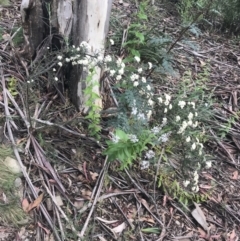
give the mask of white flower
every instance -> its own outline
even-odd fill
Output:
[[[141,168],[141,170],[149,168],[150,164],[150,162],[145,160],[140,162]]]
[[[169,133],[165,133],[159,137],[158,141],[162,142],[163,143],[167,142],[169,140],[169,136],[171,133],[170,131]]]
[[[124,70],[125,66],[125,63],[122,62],[121,64],[121,68],[123,68]]]
[[[166,107],[164,110],[164,113],[168,113],[166,112],[168,111]]]
[[[164,100],[160,97],[157,98],[159,103],[161,104],[163,101]]]
[[[172,104],[169,104],[169,110],[173,109],[172,108]]]
[[[142,82],[145,83],[146,83],[146,78],[144,77],[142,77]]]
[[[184,101],[179,101],[178,105],[178,107],[179,105],[182,110],[186,104],[186,102]]]
[[[142,68],[138,68],[138,73],[142,73],[143,69]]]
[[[176,122],[179,122],[181,118],[179,117],[181,116],[176,116]]]
[[[32,80],[31,78],[31,82],[34,82],[33,78]]]
[[[197,193],[199,191],[199,187],[197,186],[193,186],[192,189],[193,192]]]
[[[195,117],[199,116],[198,115],[197,111],[196,113],[195,111]]]
[[[195,108],[195,103],[194,102],[190,102],[190,106],[191,104],[194,110]]]
[[[195,186],[196,185],[197,185],[199,180],[199,176],[197,172],[195,170],[194,174],[194,178],[193,178]]]
[[[136,135],[130,134],[128,136],[131,142],[134,143],[135,143],[139,141]]]
[[[167,118],[165,116],[162,121],[162,124],[163,126],[167,124]]]
[[[139,83],[138,81],[134,81],[133,86],[136,87],[140,84]]]
[[[193,116],[194,116],[193,113],[190,112],[188,116],[188,119],[191,120],[192,120]]]
[[[151,130],[152,133],[154,134],[158,134],[160,132],[161,128],[157,126],[155,128],[154,126]]]
[[[146,153],[145,157],[148,159],[150,159],[154,157],[155,157],[155,152],[151,150],[150,150],[147,152]]]
[[[111,135],[111,139],[113,143],[118,143],[120,139],[120,137],[117,137],[119,136],[112,134],[114,133],[110,133]]]
[[[151,90],[151,86],[149,85],[146,86],[147,90],[151,91],[149,90]]]
[[[190,181],[189,180],[185,180],[183,183],[183,186],[186,187],[190,184]]]
[[[56,80],[54,81],[58,81],[58,77],[53,78]]]
[[[153,102],[150,98],[148,101],[148,105],[152,106],[154,104],[154,100]]]
[[[57,69],[53,68],[53,72],[56,72],[56,70]]]
[[[48,51],[50,48],[51,47],[47,47]]]
[[[212,164],[212,162],[210,161],[206,161],[205,165],[207,166],[205,166],[206,168],[207,169],[211,168]]]
[[[122,63],[122,59],[120,58],[118,58],[116,62],[118,67],[120,67]],[[124,67],[125,67],[125,66],[124,65]]]
[[[121,75],[123,75],[124,71],[124,69],[122,68],[118,70],[118,73]]]
[[[99,62],[103,61],[103,56],[101,55],[100,54],[97,58],[97,59]]]
[[[165,94],[165,98],[168,102],[169,101],[171,100],[171,96],[170,95],[165,93],[164,96]]]
[[[189,126],[192,126],[193,124],[192,120],[189,120],[188,123]]]
[[[75,45],[72,45],[72,48],[75,48]]]
[[[58,64],[61,68],[62,65],[62,62],[58,62]]]
[[[139,120],[145,121],[146,119],[144,114],[142,113],[138,113],[137,118]]]
[[[130,79],[133,81],[139,79],[139,75],[135,74],[134,74],[132,75],[131,75]]]
[[[152,64],[153,63],[149,62],[148,61],[149,69],[152,69]]]
[[[191,126],[194,128],[198,126],[198,121],[197,121]]]
[[[183,121],[182,125],[177,133],[180,134],[182,134],[185,130],[187,128],[188,124],[186,121]]]
[[[198,143],[198,144],[200,147],[200,149],[203,149],[203,144],[202,143]]]
[[[134,107],[133,106],[131,114],[134,115],[138,114],[137,113],[137,109],[138,108]]]
[[[111,77],[115,75],[114,74],[117,72],[114,70],[110,70],[109,73],[110,71],[110,75]]]
[[[29,84],[32,82],[28,81],[26,82]]]
[[[139,63],[140,61],[140,57],[136,56],[134,57],[135,61]]]
[[[150,109],[147,114],[148,121],[151,117],[152,113],[152,112]]]
[[[88,65],[89,61],[88,63],[88,58],[87,60],[86,58],[82,60],[82,65]]]
[[[121,80],[122,76],[121,75],[117,75],[116,78],[117,81]]]
[[[57,56],[57,59],[61,60],[63,57],[61,56]]]
[[[104,60],[106,61],[104,62],[111,62],[112,61],[112,57],[110,55],[106,55],[108,56],[105,56]]]
[[[80,48],[78,47],[75,49],[78,51],[80,51]]]
[[[90,45],[85,41],[82,41],[80,45],[80,47],[83,47],[87,49],[88,51],[90,49]]]
[[[66,62],[70,62],[70,59],[68,58],[65,59]]]
[[[196,143],[194,142],[191,147],[191,150],[195,150],[196,148]]]
[[[114,40],[110,39],[109,40],[111,45],[114,45]]]
[[[191,140],[192,139],[188,136],[186,139],[186,142],[190,142]]]

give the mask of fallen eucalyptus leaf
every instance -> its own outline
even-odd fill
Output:
[[[196,207],[191,213],[192,215],[195,219],[204,229],[205,230],[208,232],[209,230],[206,220],[206,218],[203,212],[197,203],[194,202],[195,207]]]

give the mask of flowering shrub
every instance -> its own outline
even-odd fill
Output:
[[[109,161],[119,160],[120,164],[120,169],[129,168],[134,161],[138,160],[141,168],[148,168],[153,161],[158,157],[161,150],[166,149],[168,153],[174,154],[178,156],[178,161],[185,179],[181,184],[183,188],[196,193],[199,191],[198,183],[199,179],[199,172],[203,167],[210,168],[211,163],[206,157],[203,146],[204,138],[204,128],[202,124],[202,118],[206,113],[210,106],[206,107],[204,102],[199,100],[200,96],[194,96],[193,92],[189,95],[185,90],[174,96],[170,93],[156,94],[154,86],[152,82],[148,77],[154,65],[150,62],[143,64],[139,56],[134,56],[134,62],[125,62],[120,58],[115,59],[114,56],[107,55],[103,58],[97,52],[94,57],[88,54],[90,46],[84,41],[79,47],[73,46],[65,56],[58,56],[58,68],[60,68],[65,64],[80,65],[87,74],[85,94],[89,96],[87,104],[90,108],[89,114],[86,118],[90,120],[89,129],[91,135],[97,135],[100,129],[100,116],[99,111],[94,104],[96,99],[101,98],[92,91],[93,87],[99,83],[92,83],[91,80],[97,68],[102,67],[115,84],[112,86],[118,102],[118,114],[109,124],[116,129],[111,135],[111,140],[107,141],[107,147],[104,154],[108,155]],[[54,76],[55,82],[59,79]],[[114,44],[113,40],[109,43]]]
[[[146,73],[153,65],[148,62],[147,66],[143,65],[133,68],[127,67],[124,72],[125,74],[119,82],[115,77],[117,85],[125,89],[120,95],[117,95],[119,102],[119,114],[113,121],[115,124],[116,132],[112,134],[112,141],[107,141],[108,147],[105,154],[109,155],[109,160],[119,160],[121,164],[121,168],[125,168],[132,164],[134,160],[139,159],[142,168],[149,167],[149,161],[154,161],[164,147],[171,153],[177,153],[182,172],[186,179],[181,185],[191,191],[196,193],[199,191],[198,182],[199,176],[198,172],[204,167],[209,168],[212,162],[206,159],[206,155],[204,151],[203,144],[205,140],[204,129],[202,125],[203,117],[209,116],[209,112],[210,104],[206,107],[204,102],[199,100],[200,96],[194,96],[194,89],[188,97],[187,93],[173,96],[169,93],[164,93],[160,95],[154,94],[154,88],[150,80],[146,78]],[[123,141],[122,136],[123,132],[129,138]],[[140,63],[140,58],[136,55],[135,63]],[[130,135],[135,135],[135,142],[131,141]],[[111,77],[117,76],[111,74],[112,68],[110,72]],[[120,136],[119,134],[120,129],[122,131]],[[139,145],[142,148],[135,148]]]

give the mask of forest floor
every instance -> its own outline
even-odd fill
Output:
[[[79,233],[85,237],[81,240],[98,240],[102,241],[123,240],[149,241],[172,240],[180,241],[203,240],[217,240],[238,241],[240,236],[240,132],[239,113],[240,76],[240,60],[239,39],[220,33],[215,28],[202,30],[199,36],[188,31],[171,50],[173,69],[178,74],[165,76],[165,82],[159,83],[158,91],[163,92],[167,90],[177,91],[174,87],[182,78],[186,70],[190,71],[194,80],[207,64],[209,71],[209,79],[206,83],[207,91],[216,111],[208,135],[212,137],[204,144],[212,158],[212,167],[200,173],[199,193],[206,194],[206,200],[197,204],[193,202],[186,206],[164,189],[155,186],[156,165],[152,165],[149,169],[141,169],[137,162],[127,170],[120,172],[116,163],[108,163],[102,153],[104,145],[87,136],[82,115],[78,113],[68,100],[67,91],[63,92],[60,98],[55,86],[39,83],[39,88],[30,88],[27,96],[24,88],[28,63],[18,54],[22,46],[21,39],[15,42],[9,37],[15,35],[21,20],[18,3],[7,6],[0,6],[0,56],[1,60],[0,67],[1,84],[0,89],[0,134],[1,146],[0,153],[6,148],[14,146],[13,151],[19,163],[26,167],[21,178],[23,188],[17,204],[28,214],[15,225],[0,215],[0,240],[78,240]],[[123,30],[127,28],[132,15],[137,9],[135,1],[114,1],[109,36],[115,40],[115,45],[106,52],[121,53],[120,49]],[[159,23],[158,29],[171,37],[173,43],[181,34],[180,19],[172,4],[155,3],[154,10],[157,14],[149,16],[150,22]],[[5,208],[10,204],[5,200],[10,199],[0,185],[0,205]],[[32,131],[27,128],[28,112],[34,117]],[[10,115],[12,132],[7,129],[7,121]],[[104,129],[102,136],[109,137],[108,131]],[[4,93],[4,88],[8,88],[8,99]],[[220,130],[223,138],[217,138]],[[153,79],[159,76],[153,74]]]

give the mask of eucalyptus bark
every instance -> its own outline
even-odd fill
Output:
[[[104,54],[105,40],[108,32],[111,9],[112,4],[112,0],[29,0],[22,0],[21,9],[23,31],[25,40],[25,47],[22,53],[26,57],[31,59],[35,57],[36,51],[45,38],[54,34],[61,36],[62,40],[78,47],[82,41],[86,41],[91,45],[91,54],[97,53],[103,56]],[[84,90],[87,86],[85,81],[86,75],[80,66],[73,66],[73,67],[69,75],[70,89],[70,96],[74,105],[76,106],[79,111],[86,112],[88,108],[85,104],[87,98],[84,94]],[[100,81],[101,71],[98,67],[92,81]],[[92,90],[100,96],[99,88],[95,88]],[[101,107],[101,102],[99,99],[96,104]]]

